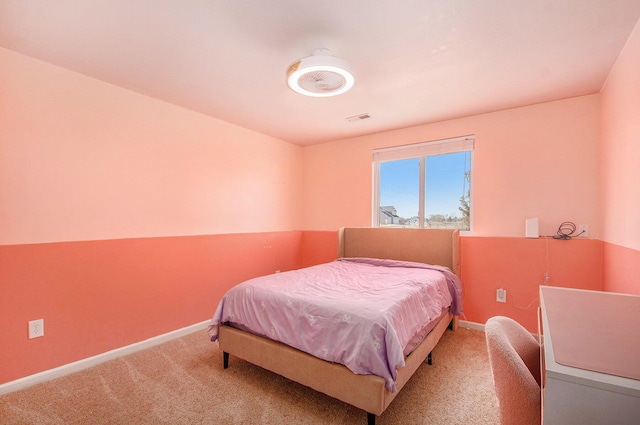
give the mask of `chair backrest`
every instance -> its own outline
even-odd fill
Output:
[[[502,425],[516,424],[520,425],[541,424],[541,408],[540,401],[541,397],[540,378],[540,347],[537,341],[527,330],[514,320],[503,316],[497,316],[489,319],[486,324],[485,329],[488,353],[494,380],[494,384],[499,404],[501,421]]]

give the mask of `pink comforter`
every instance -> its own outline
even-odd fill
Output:
[[[461,285],[457,277],[448,268],[417,263],[363,258],[342,258],[333,262],[298,270],[265,276],[246,281],[229,290],[218,305],[209,329],[211,340],[216,342],[220,325],[224,323],[276,340],[325,360],[343,364],[357,374],[373,374],[384,378],[388,389],[394,392],[397,369],[403,367],[405,354],[411,351],[419,341],[433,326],[443,311],[450,307],[453,314],[461,316]]]

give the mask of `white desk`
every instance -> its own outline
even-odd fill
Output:
[[[610,365],[619,365],[637,361],[640,366],[640,350],[629,354],[628,347],[637,347],[640,341],[640,296],[635,296],[544,286],[540,290],[540,315],[542,386],[542,416],[544,425],[584,425],[591,424],[614,425],[640,425],[640,380],[587,370],[586,366],[576,367],[566,365],[567,353],[577,353],[574,357],[588,360],[608,352],[618,353]],[[563,335],[562,343],[564,350],[561,358],[564,364],[556,362],[552,340],[555,331],[557,344],[559,335]],[[611,310],[611,306],[618,298],[623,296],[626,310]],[[571,331],[567,339],[567,330]]]

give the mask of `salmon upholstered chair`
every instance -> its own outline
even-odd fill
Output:
[[[532,335],[517,322],[512,319],[501,316],[489,318],[485,327],[486,339],[491,369],[493,374],[495,388],[500,410],[501,425],[518,425],[541,424],[540,352],[540,345]]]

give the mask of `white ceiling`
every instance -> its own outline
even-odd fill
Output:
[[[397,128],[598,92],[623,46],[640,17],[640,0],[323,0],[0,0],[0,46],[301,146]],[[334,98],[308,98],[291,91],[285,84],[285,70],[295,60],[310,55],[315,48],[327,48],[350,63],[357,79],[353,90]],[[369,119],[350,122],[345,118],[366,113]]]

